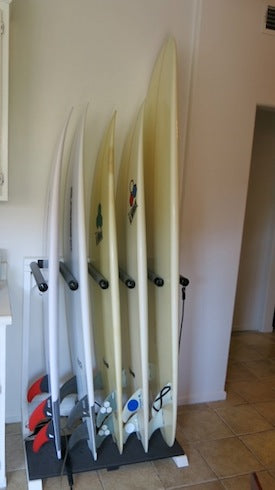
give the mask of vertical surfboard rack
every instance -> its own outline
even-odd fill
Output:
[[[88,265],[88,270],[89,274],[100,287],[102,289],[108,289],[109,285],[109,283],[107,279],[101,274],[91,262],[89,262]]]
[[[39,259],[38,262],[34,261],[30,263],[30,268],[33,275],[38,288],[40,292],[46,292],[48,289],[48,285],[41,271],[44,268],[48,268],[48,260]],[[60,261],[59,264],[59,270],[64,280],[70,289],[74,291],[78,289],[78,282],[73,275],[64,262]]]
[[[30,266],[31,272],[32,272],[38,288],[40,292],[45,292],[48,290],[48,286],[46,280],[45,280],[43,275],[41,272],[39,264],[36,262],[31,262]]]
[[[135,280],[126,272],[123,269],[119,268],[119,278],[128,289],[132,289],[135,288]]]
[[[25,395],[28,389],[29,381],[28,367],[30,362],[29,347],[31,327],[30,328],[32,312],[31,302],[39,296],[33,296],[31,292],[35,288],[42,293],[47,291],[48,285],[43,273],[43,268],[46,276],[48,265],[47,259],[37,259],[25,259],[24,270],[24,298],[23,321],[22,398],[22,431],[24,442],[28,490],[43,490],[42,481],[47,478],[58,477],[63,473],[69,475],[102,469],[113,470],[128,464],[172,458],[177,467],[188,467],[188,460],[182,448],[176,440],[171,448],[164,441],[159,428],[151,435],[149,450],[145,453],[140,440],[133,434],[128,437],[122,454],[119,453],[116,445],[111,437],[106,439],[98,452],[98,459],[94,462],[86,441],[81,441],[70,450],[70,468],[64,467],[64,461],[57,459],[53,441],[46,444],[35,454],[32,449],[33,437],[28,425],[29,421],[29,408]],[[75,404],[75,400],[66,396],[75,390],[75,378],[71,378],[68,382],[63,385],[61,396],[61,416],[68,416]],[[60,266],[60,272],[67,286],[74,291],[78,288],[78,283],[62,260]],[[108,282],[90,263],[88,267],[89,273],[104,290],[109,286]],[[184,289],[189,284],[189,280],[180,275],[180,284]],[[126,283],[130,276],[121,274],[121,279],[128,288]],[[62,447],[67,447],[66,438],[62,436]]]
[[[148,276],[148,280],[154,284],[158,287],[163,287],[164,285],[164,279],[159,275],[153,271],[149,269],[148,270],[147,272]]]

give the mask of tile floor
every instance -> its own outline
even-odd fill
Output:
[[[119,470],[111,472],[103,471],[74,475],[74,490],[124,490],[128,489],[165,490],[169,489],[212,490],[226,489],[231,490],[250,490],[250,474],[255,471],[264,490],[275,490],[275,334],[262,334],[254,332],[245,332],[232,334],[226,389],[228,395],[226,401],[208,403],[179,407],[177,439],[184,449],[189,459],[189,464],[187,468],[178,469],[170,459],[121,467]],[[23,490],[27,489],[19,424],[7,425],[7,477],[9,490]],[[67,481],[65,477],[43,481],[43,488],[56,490],[68,488]]]

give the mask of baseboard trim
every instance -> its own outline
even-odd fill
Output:
[[[199,403],[207,403],[219,401],[223,401],[226,399],[227,395],[226,391],[222,390],[224,391],[206,393],[192,394],[184,396],[179,396],[178,401],[178,405],[185,405]]]

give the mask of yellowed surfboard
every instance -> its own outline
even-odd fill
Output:
[[[145,103],[144,122],[144,159],[146,210],[146,225],[148,268],[151,279],[148,283],[149,293],[148,301],[149,309],[149,346],[150,380],[151,418],[149,428],[149,436],[159,427],[164,439],[169,446],[173,445],[175,438],[177,409],[178,357],[178,288],[179,278],[178,245],[179,238],[178,223],[178,160],[177,127],[177,91],[176,48],[174,39],[169,38],[162,47],[154,67]]]
[[[120,315],[119,286],[115,208],[114,177],[114,139],[116,114],[114,114],[103,138],[99,151],[95,168],[92,187],[90,212],[89,241],[90,270],[93,277],[90,282],[91,286],[91,300],[97,371],[97,378],[101,382],[102,402],[96,418],[97,432],[96,440],[98,447],[107,435],[112,435],[121,454],[123,447],[122,410],[122,373],[121,350]],[[104,279],[94,280],[100,277]]]
[[[121,279],[120,284],[121,315],[123,354],[123,365],[126,375],[126,386],[127,400],[123,408],[124,442],[132,432],[136,432],[143,445],[145,452],[148,452],[148,423],[149,415],[148,404],[148,326],[146,237],[145,214],[144,178],[143,165],[143,114],[144,110],[143,104],[125,142],[118,179],[116,201],[118,240],[118,254]]]

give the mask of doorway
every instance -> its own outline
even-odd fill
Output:
[[[275,108],[258,107],[256,113],[250,172],[241,252],[233,322],[233,331],[252,330],[266,332],[272,331],[275,301]]]

